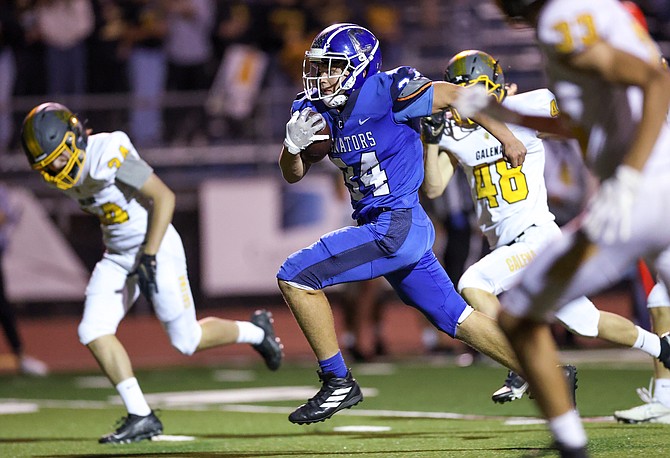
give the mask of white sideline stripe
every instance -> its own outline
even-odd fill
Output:
[[[544,424],[548,422],[544,419],[538,418],[529,418],[521,419],[517,418],[515,419],[511,419],[505,422],[504,424],[509,426],[526,425]]]
[[[49,400],[37,399],[39,400],[31,399],[0,399],[0,405],[5,405],[9,403],[31,403],[36,405],[40,408],[57,408],[80,409],[103,409],[109,407],[110,403],[103,401],[66,400]]]
[[[37,403],[31,402],[0,402],[0,415],[16,414],[27,413],[33,413],[38,411],[39,407]]]
[[[285,387],[266,387],[239,389],[184,392],[155,393],[145,395],[148,403],[152,405],[167,407],[188,406],[195,404],[235,404],[252,402],[291,401],[304,401],[314,395],[318,388],[307,386],[289,386]],[[374,397],[378,395],[378,390],[371,388],[363,390],[364,396]],[[113,396],[113,402],[120,402],[120,396]]]
[[[379,432],[390,431],[392,428],[388,426],[378,426],[356,425],[352,425],[350,426],[344,426],[334,427],[332,431],[339,432]]]
[[[256,375],[255,371],[251,370],[218,370],[213,373],[213,378],[215,381],[228,382],[239,382],[252,381],[256,379]]]
[[[294,400],[304,400],[314,395],[314,388],[309,386],[299,386],[295,387],[266,387],[239,389],[221,390],[212,390],[181,392],[167,392],[146,394],[145,397],[150,405],[157,405],[174,407],[177,406],[187,406],[190,404],[199,404],[203,405],[212,404],[226,404],[244,402],[260,402]],[[114,399],[120,399],[119,396],[114,396]]]
[[[174,435],[159,435],[151,437],[151,441],[164,442],[178,442],[193,441],[196,439],[194,436]]]
[[[336,415],[341,415],[363,417],[413,418],[445,419],[462,420],[499,420],[503,422],[507,425],[520,424],[535,424],[535,422],[543,423],[547,420],[535,417],[511,417],[443,412],[400,411],[388,410],[368,410],[355,408],[355,410],[341,410]],[[246,413],[266,413],[285,414],[290,413],[296,408],[290,407],[277,407],[245,405],[229,405],[225,406],[221,406],[220,410],[224,411]],[[604,416],[602,417],[582,417],[582,422],[593,423],[607,423],[616,421],[613,416]],[[527,420],[530,423],[522,423]]]
[[[521,420],[533,417],[511,417],[493,416],[444,412],[399,411],[389,410],[369,410],[356,408],[355,410],[343,410],[338,412],[337,415],[357,416],[366,417],[417,418],[449,419],[470,420],[499,420],[504,421],[512,419],[517,419]],[[227,411],[254,413],[290,413],[296,408],[292,407],[277,407],[263,406],[241,405],[229,405],[227,406],[221,406],[220,410]]]
[[[547,423],[545,419],[539,418],[511,418],[503,424],[513,426],[522,425],[526,425],[543,424]],[[582,421],[585,423],[612,423],[617,421],[613,416],[602,416],[600,417],[582,417]]]
[[[532,424],[545,421],[537,417],[515,417],[469,414],[463,414],[447,412],[433,412],[353,409],[340,411],[337,415],[365,417],[414,418],[448,419],[461,420],[498,420],[507,425]],[[180,403],[171,404],[166,402],[163,406],[185,411],[211,410],[211,404],[218,404],[218,410],[231,412],[268,414],[266,413],[287,414],[293,412],[296,407],[285,407],[250,405],[229,402],[227,406],[218,401],[201,397],[199,402],[186,403],[187,395],[195,395],[199,392],[190,392],[186,393],[171,393],[186,395],[179,398]],[[94,401],[4,399],[0,399],[0,409],[6,406],[17,405],[26,405],[16,409],[30,409],[34,412],[41,408],[90,409],[102,409],[110,407],[110,402]],[[582,421],[586,423],[610,423],[616,421],[613,416],[601,416],[599,417],[582,417]],[[283,387],[287,390],[298,389],[295,391],[309,390],[309,396],[313,395],[314,387]],[[377,389],[363,389],[364,396],[372,397],[377,395]],[[249,389],[255,391],[259,390],[270,391],[275,390],[270,388]],[[229,390],[235,392],[248,390]],[[302,395],[299,399],[304,400]],[[274,398],[268,400],[278,400]]]

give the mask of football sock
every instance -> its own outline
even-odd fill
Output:
[[[319,365],[323,373],[334,373],[336,377],[342,378],[347,376],[348,371],[342,354],[339,350],[337,354],[323,361],[319,361]]]
[[[265,336],[265,331],[261,328],[250,322],[246,321],[236,321],[239,330],[238,337],[236,341],[238,343],[247,343],[256,345],[261,343]]]
[[[633,348],[638,348],[645,352],[654,357],[659,357],[661,350],[661,345],[660,338],[655,334],[649,332],[638,326],[636,326],[638,332],[638,336]]]
[[[670,379],[665,379],[657,378],[654,382],[654,390],[653,394],[657,401],[670,409]]]
[[[137,380],[134,376],[123,381],[116,385],[116,389],[123,401],[129,414],[132,414],[140,416],[146,416],[150,414],[151,410],[144,397]]]
[[[555,440],[567,447],[572,448],[578,448],[586,446],[587,442],[587,438],[582,424],[579,415],[576,410],[571,410],[563,414],[548,420],[550,430]]]

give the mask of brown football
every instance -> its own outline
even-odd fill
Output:
[[[304,162],[312,164],[320,161],[325,157],[326,157],[331,150],[332,146],[332,140],[330,128],[326,122],[326,126],[315,135],[327,135],[327,139],[317,140],[313,142],[300,152],[301,157]]]

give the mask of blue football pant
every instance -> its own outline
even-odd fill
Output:
[[[383,275],[405,303],[418,309],[439,329],[454,337],[459,318],[467,306],[432,251],[434,239],[434,227],[422,207],[418,206],[411,209],[399,209],[382,213],[373,221],[357,226],[346,227],[324,235],[316,243],[293,254],[282,265],[277,276],[279,279],[316,290],[340,283],[366,280]]]

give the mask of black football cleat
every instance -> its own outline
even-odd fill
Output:
[[[528,392],[529,385],[524,378],[512,371],[509,371],[508,375],[502,387],[492,394],[492,400],[497,403],[503,403],[513,401],[521,398],[524,394]],[[575,407],[576,405],[577,373],[576,367],[571,365],[560,366],[563,372],[567,382],[572,402]],[[532,394],[529,396],[532,398]]]
[[[670,369],[670,333],[665,333],[660,337],[661,349],[660,354],[658,358],[660,362],[664,365],[666,369]]]
[[[317,371],[319,378],[322,382],[322,387],[316,395],[289,415],[289,421],[296,424],[308,424],[316,422],[320,422],[328,419],[340,410],[350,408],[364,400],[360,387],[349,370],[345,378],[336,377],[333,373],[325,373]]]
[[[271,312],[264,310],[255,311],[250,320],[251,322],[265,331],[265,335],[263,341],[259,344],[251,345],[263,358],[267,367],[273,371],[277,370],[280,366],[284,356],[283,351],[283,346],[279,338],[275,334],[273,323],[273,318]]]
[[[162,434],[163,430],[163,426],[161,422],[157,417],[153,411],[147,416],[141,416],[130,414],[126,417],[119,419],[120,426],[115,431],[100,438],[98,442],[102,444],[124,444],[149,439],[155,436]]]
[[[492,400],[496,403],[501,403],[510,402],[519,399],[527,392],[529,385],[521,376],[510,370],[506,379],[502,387],[492,394]]]
[[[554,448],[558,451],[561,458],[588,458],[589,456],[586,447],[570,448],[558,442],[554,442]]]

